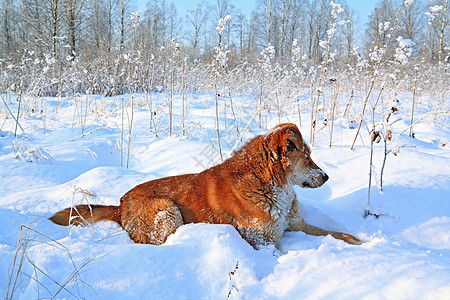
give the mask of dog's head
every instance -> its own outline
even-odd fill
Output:
[[[286,179],[289,184],[298,185],[303,187],[314,188],[319,187],[325,183],[329,177],[324,171],[317,166],[310,156],[311,151],[309,147],[304,141],[298,128],[295,124],[289,123],[281,124],[275,127],[266,136],[271,157],[269,158],[281,168],[286,175]]]

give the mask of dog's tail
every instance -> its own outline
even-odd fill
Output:
[[[56,224],[64,226],[75,225],[85,225],[90,223],[94,223],[103,220],[110,220],[121,224],[120,210],[120,206],[89,205],[76,205],[78,206],[71,207],[58,212],[48,219]]]

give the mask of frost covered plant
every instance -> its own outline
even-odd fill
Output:
[[[219,36],[221,36],[226,29],[226,25],[232,20],[231,14],[230,16],[229,14],[224,18],[219,19],[218,23],[218,27],[217,25],[216,29],[218,32]]]
[[[222,18],[218,20],[218,25],[216,28],[219,36],[219,40],[218,47],[216,47],[216,57],[215,55],[216,62],[216,66],[214,72],[214,80],[215,100],[216,122],[216,130],[219,152],[221,161],[223,161],[222,151],[220,138],[219,119],[219,114],[218,91],[218,84],[219,78],[223,78],[226,72],[227,63],[228,59],[227,57],[228,51],[228,44],[224,48],[222,45],[222,35],[226,29],[226,25],[232,20],[231,15],[227,15],[223,20]],[[223,75],[221,74],[223,71]]]
[[[431,7],[430,8],[430,12],[434,15],[438,14],[439,12],[443,10],[443,6],[441,5],[436,5]]]
[[[15,154],[15,158],[26,162],[37,163],[48,164],[52,164],[54,160],[52,156],[40,147],[34,148],[35,147],[30,147],[22,143],[21,141],[15,140],[13,143],[13,151]]]
[[[227,44],[224,48],[220,47],[216,47],[215,49],[216,55],[215,57],[216,61],[220,67],[225,68],[227,67],[228,58],[227,55],[229,53],[228,46]]]
[[[371,82],[364,101],[361,115],[362,115],[361,119],[358,126],[357,132],[355,136],[352,144],[351,149],[353,149],[360,131],[364,118],[366,111],[367,104],[371,96],[374,89],[376,80],[379,76],[382,63],[386,54],[388,44],[395,30],[398,26],[398,19],[400,15],[408,5],[412,3],[411,1],[405,0],[401,8],[398,12],[393,25],[391,26],[390,22],[384,22],[382,26],[379,27],[379,30],[387,31],[389,28],[389,34],[388,34],[383,46],[380,48],[375,47],[373,52],[369,54],[372,60],[376,63],[374,68]]]
[[[340,4],[337,4],[332,1],[330,3],[331,8],[329,29],[326,31],[327,39],[326,41],[321,40],[320,42],[319,40],[319,47],[320,47],[325,50],[324,54],[323,55],[323,64],[325,64],[331,61],[330,53],[331,42],[335,33],[337,29],[335,28],[340,24],[346,24],[341,22],[337,23],[336,24],[336,20],[338,17],[343,11],[343,10]]]
[[[140,11],[135,11],[130,14],[130,20],[132,24],[133,29],[134,28],[141,22]]]
[[[232,20],[231,15],[227,15],[224,19],[219,19],[218,24],[216,28],[217,31],[219,36],[219,42],[218,47],[215,48],[216,55],[215,57],[217,64],[223,68],[226,68],[228,59],[227,55],[229,51],[228,49],[228,45],[227,44],[224,48],[221,43],[221,38],[226,28],[226,25]]]
[[[436,35],[438,42],[438,51],[437,55],[438,63],[440,66],[444,60],[445,40],[445,36],[444,32],[447,25],[448,21],[446,21],[447,18],[448,0],[447,0],[441,5],[434,5],[434,0],[430,0],[432,6],[429,8],[429,12],[425,13],[428,18],[428,29],[430,33],[434,31],[433,35]]]
[[[274,59],[275,55],[276,52],[274,47],[269,43],[268,44],[264,49],[264,50],[260,52],[260,54],[262,58],[262,60],[260,60],[260,65],[263,72],[268,72],[266,73],[272,72],[272,60]]]
[[[292,46],[292,64],[294,68],[296,68],[300,67],[299,64],[305,57],[301,55],[301,45],[299,44],[297,39],[294,39]]]
[[[401,36],[400,36],[396,39],[398,42],[398,46],[395,51],[396,52],[394,55],[395,61],[403,65],[407,64],[408,63],[408,59],[410,58],[413,51],[412,47],[415,45],[415,42],[410,39],[405,39]]]
[[[343,10],[340,4],[334,3],[332,0],[330,3],[331,8],[330,15],[329,28],[326,32],[327,40],[323,40],[319,41],[319,47],[323,49],[324,51],[322,55],[322,62],[319,66],[320,74],[318,82],[318,86],[316,90],[315,96],[311,105],[311,117],[310,138],[310,142],[313,147],[315,146],[315,137],[317,120],[319,115],[318,110],[320,97],[323,96],[323,89],[322,85],[325,81],[325,75],[328,70],[328,64],[332,62],[336,53],[331,51],[331,45],[336,29],[339,24],[346,24],[339,21],[337,24],[336,20]],[[322,103],[324,119],[328,119],[325,115],[325,105],[326,104]]]
[[[222,20],[222,18],[218,20],[218,25],[216,28],[217,32],[219,36],[219,48],[223,47],[222,46],[222,36],[226,29],[227,24],[232,20],[231,14],[230,16],[229,14],[224,18]]]
[[[298,42],[296,38],[293,42],[292,47],[292,56],[291,60],[292,66],[292,75],[295,79],[296,87],[296,97],[298,113],[299,123],[300,127],[301,125],[301,114],[300,99],[299,99],[301,80],[303,77],[303,69],[305,68],[305,64],[301,66],[301,63],[305,61],[305,57],[301,55],[301,47]]]
[[[262,128],[262,113],[263,99],[266,99],[266,95],[271,94],[271,89],[273,94],[277,88],[274,87],[276,79],[276,67],[273,62],[276,52],[275,48],[269,42],[266,47],[260,52],[260,56],[261,56],[258,60],[258,65],[260,69],[259,76],[259,103],[258,105],[260,109],[258,114],[259,116],[259,124]]]
[[[382,48],[378,48],[378,46],[375,46],[372,52],[369,53],[369,57],[372,62],[376,63],[380,62],[382,58],[384,55],[384,49]]]

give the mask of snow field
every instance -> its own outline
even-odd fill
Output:
[[[397,155],[388,154],[383,179],[383,194],[372,182],[371,209],[381,216],[362,218],[367,202],[367,194],[370,150],[367,132],[362,133],[365,147],[359,139],[355,150],[349,149],[357,130],[335,120],[332,147],[328,147],[329,132],[327,126],[316,135],[316,147],[312,149],[312,159],[326,171],[331,179],[319,189],[295,188],[305,219],[310,223],[327,229],[346,231],[366,241],[362,246],[352,246],[331,237],[313,237],[300,232],[285,232],[278,249],[272,246],[255,250],[243,240],[234,228],[226,225],[188,224],[181,227],[161,246],[134,244],[120,226],[111,222],[101,222],[84,228],[56,226],[46,219],[55,212],[72,204],[87,203],[117,205],[122,195],[137,184],[160,177],[201,171],[219,161],[215,134],[215,115],[213,94],[193,94],[189,96],[186,118],[186,129],[190,134],[181,135],[180,101],[175,100],[173,137],[169,137],[165,101],[165,95],[161,93],[153,96],[158,112],[155,125],[150,130],[150,114],[144,106],[136,106],[132,128],[129,167],[120,167],[127,163],[129,108],[125,118],[122,138],[122,114],[118,99],[97,97],[99,112],[86,115],[81,126],[76,104],[69,99],[55,113],[56,99],[46,99],[47,111],[46,116],[35,114],[19,120],[25,132],[13,137],[14,121],[7,118],[0,132],[0,266],[0,294],[17,299],[55,298],[118,299],[322,299],[447,299],[450,292],[450,156],[447,143],[449,137],[448,120],[426,118],[414,127],[416,139],[409,137],[407,132],[400,134],[409,124],[406,116],[392,126],[395,138],[388,147],[400,149]],[[241,133],[255,110],[245,96],[234,98],[237,119],[227,112],[227,126],[220,120],[223,154],[228,155],[237,138],[236,123]],[[258,126],[258,117],[252,122],[243,140],[262,133],[279,122],[277,113],[263,112],[263,129]],[[375,144],[374,164],[378,180],[383,159],[384,144]],[[310,139],[309,112],[304,112],[300,129],[306,141]],[[280,121],[297,123],[295,109],[287,108],[291,113],[280,116]],[[408,94],[402,97],[403,107],[409,107]],[[419,110],[417,119],[429,113],[426,109]]]

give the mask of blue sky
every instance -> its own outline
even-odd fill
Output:
[[[360,25],[364,26],[367,21],[367,17],[375,6],[378,0],[347,0],[347,3],[358,12],[360,19]],[[187,9],[196,7],[198,3],[202,3],[202,0],[166,0],[166,4],[172,2],[176,5],[179,16],[185,17]],[[250,14],[252,10],[256,7],[256,0],[231,0],[232,4],[246,14]],[[148,0],[136,0],[137,9],[143,11],[145,7]]]

